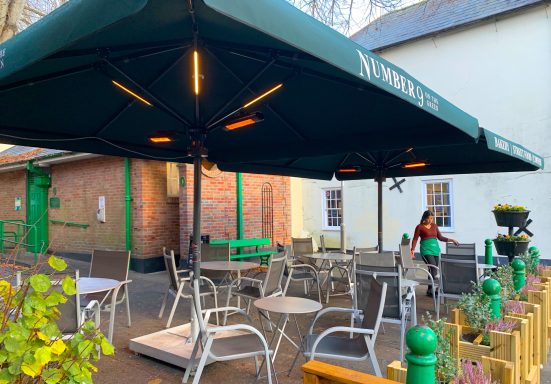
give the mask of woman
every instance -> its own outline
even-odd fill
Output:
[[[433,278],[437,278],[437,269],[432,266],[438,266],[438,259],[440,251],[438,240],[445,242],[452,242],[456,245],[459,245],[459,242],[453,239],[442,236],[437,226],[434,222],[434,215],[430,210],[426,210],[423,214],[419,225],[416,226],[411,248],[411,257],[414,258],[414,252],[418,238],[421,238],[420,247],[420,252],[425,263],[429,266],[429,270]],[[427,292],[427,296],[432,296],[432,287],[429,286]]]

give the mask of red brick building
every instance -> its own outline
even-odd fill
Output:
[[[193,187],[192,165],[180,165],[158,161],[132,159],[128,161],[130,194],[126,195],[126,171],[124,158],[15,146],[0,153],[0,220],[18,220],[44,223],[44,238],[50,252],[70,257],[88,258],[93,249],[108,249],[123,250],[128,246],[132,251],[132,269],[142,272],[150,272],[163,269],[162,246],[187,256],[192,223]],[[267,227],[262,225],[263,219],[273,217],[272,241],[287,242],[291,236],[290,185],[289,179],[284,177],[244,174],[242,180],[244,238],[265,237]],[[236,174],[204,169],[203,188],[203,234],[209,234],[212,239],[232,239],[237,237],[237,196]],[[36,180],[37,174],[43,189],[45,210],[36,217],[32,180]],[[262,208],[262,187],[271,191],[271,207],[266,205]],[[127,238],[126,201],[130,204],[130,224]],[[13,231],[14,225],[4,224],[5,231]],[[104,216],[97,213],[104,206]]]

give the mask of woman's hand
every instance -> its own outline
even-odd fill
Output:
[[[411,249],[410,255],[412,259],[415,259],[414,253],[414,249]]]
[[[460,244],[457,240],[453,239],[450,239],[454,245],[459,246]]]

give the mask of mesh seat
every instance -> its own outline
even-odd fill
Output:
[[[201,262],[216,261],[230,261],[230,243],[222,244],[213,244],[201,243]],[[202,270],[201,275],[206,277],[212,281],[218,287],[222,287],[227,286],[231,282],[231,278],[229,272],[224,271],[206,270]]]
[[[450,243],[446,243],[446,253],[448,256],[448,258],[451,258],[467,260],[472,260],[476,258],[476,243],[464,243],[457,245]]]
[[[478,264],[476,256],[468,260],[462,258],[458,259],[456,255],[441,254],[439,262],[440,264],[440,281],[437,311],[437,317],[439,314],[439,310],[441,302],[445,302],[446,299],[453,299],[458,300],[463,293],[471,292],[473,287],[473,283],[478,283],[479,278],[478,273]]]
[[[313,243],[312,238],[292,238],[292,256],[288,265],[289,272],[286,285],[284,291],[284,295],[286,293],[291,281],[296,281],[303,282],[304,286],[305,294],[309,294],[310,287],[316,284],[318,291],[318,299],[321,304],[322,301],[319,274],[319,270],[317,264],[310,258],[303,255],[314,253],[313,252]]]

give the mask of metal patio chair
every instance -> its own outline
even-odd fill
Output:
[[[215,244],[201,243],[201,261],[230,261],[230,243],[222,244]],[[202,270],[200,275],[207,277],[215,284],[217,288],[223,288],[228,286],[231,282],[231,273],[224,271]]]
[[[201,355],[192,384],[199,384],[203,370],[208,358],[217,361],[225,361],[245,358],[254,357],[256,370],[257,380],[260,375],[260,366],[258,361],[258,357],[264,356],[266,364],[268,383],[272,383],[272,372],[273,362],[271,356],[271,351],[262,333],[253,326],[248,324],[236,324],[224,326],[210,327],[206,327],[212,313],[234,311],[242,315],[251,323],[251,319],[242,309],[235,307],[224,307],[212,309],[202,310],[200,299],[200,284],[195,280],[193,283],[194,291],[193,308],[197,316],[199,330],[199,334],[194,346],[189,363],[181,383],[187,383],[192,370],[195,365],[199,350],[201,349]],[[235,331],[239,332],[219,338],[214,338],[219,332]]]
[[[441,303],[445,303],[445,299],[451,299],[458,300],[463,293],[467,293],[472,291],[473,284],[478,283],[479,279],[478,268],[478,264],[476,256],[470,260],[458,259],[453,255],[441,254],[439,259],[440,277],[437,311],[437,319],[439,316],[439,312]]]
[[[313,247],[312,238],[292,238],[292,256],[289,263],[287,265],[289,271],[286,284],[284,290],[284,296],[286,293],[289,285],[291,281],[296,281],[303,282],[304,286],[305,294],[309,293],[310,288],[309,284],[313,286],[314,282],[317,285],[319,302],[321,303],[321,289],[320,284],[319,271],[315,263],[312,263],[310,258],[303,256],[304,254],[313,254]]]
[[[128,279],[131,251],[93,250],[92,255],[89,277],[93,277],[113,279],[119,281],[124,289],[119,289],[115,304],[118,305],[124,301],[126,305],[126,309],[128,321],[128,327],[131,327],[131,318],[129,300],[128,284],[133,281]],[[105,303],[111,292],[107,292],[107,294],[102,293],[86,294],[86,300],[98,300],[100,304],[102,311],[111,311],[111,303]]]
[[[331,307],[322,310],[318,312],[309,329],[304,341],[305,350],[304,355],[312,360],[319,357],[355,361],[362,361],[370,358],[376,375],[382,378],[382,375],[375,352],[375,343],[382,317],[385,303],[387,288],[387,283],[381,283],[360,271],[359,281],[361,286],[366,276],[369,281],[369,296],[359,311],[363,317],[360,327],[344,326],[333,326],[318,334],[314,334],[314,327],[318,319],[328,313],[350,313],[352,317],[356,309]],[[353,337],[339,336],[334,336],[338,332],[349,332]]]
[[[355,264],[355,281],[354,308],[359,309],[366,308],[370,286],[370,278],[387,283],[386,297],[384,307],[382,318],[382,322],[396,324],[400,325],[400,360],[403,361],[404,351],[404,345],[405,333],[408,317],[411,322],[412,316],[411,314],[413,301],[415,297],[411,289],[405,289],[405,293],[403,293],[404,288],[402,284],[402,271],[399,265],[392,267],[375,266]]]
[[[268,269],[263,279],[247,277],[243,277],[233,280],[229,287],[226,303],[228,307],[232,295],[243,298],[247,302],[246,313],[249,314],[250,305],[253,300],[273,296],[279,296],[283,295],[282,282],[283,275],[287,261],[286,253],[284,252],[270,256]],[[223,324],[226,325],[227,315],[225,312]]]
[[[180,298],[187,299],[193,299],[193,291],[190,284],[190,269],[178,270],[177,271],[173,249],[168,254],[165,247],[163,247],[163,257],[169,280],[169,285],[167,291],[164,296],[160,311],[158,316],[161,320],[168,300],[168,296],[170,295],[174,296],[174,300],[168,320],[165,327],[169,328],[171,324],[174,314],[179,302]],[[201,276],[201,281],[205,283],[200,286],[200,296],[203,301],[206,296],[213,296],[215,308],[218,306],[217,297],[217,292],[215,284],[209,279],[207,277]],[[217,313],[217,324],[219,324]],[[180,275],[187,274],[184,276]]]
[[[476,253],[476,243],[464,243],[457,245],[450,243],[446,243],[446,253],[449,257],[453,257],[457,259],[471,260],[477,258]]]
[[[437,314],[437,320],[439,312],[437,305],[437,290],[439,279],[437,278],[433,278],[426,265],[426,264],[415,263],[411,257],[411,247],[409,243],[405,244],[400,244],[400,261],[403,272],[403,277],[406,279],[415,281],[422,285],[427,285],[428,287],[432,287],[432,295],[435,311]],[[432,268],[436,268],[438,277],[440,275],[439,268],[433,265]]]

